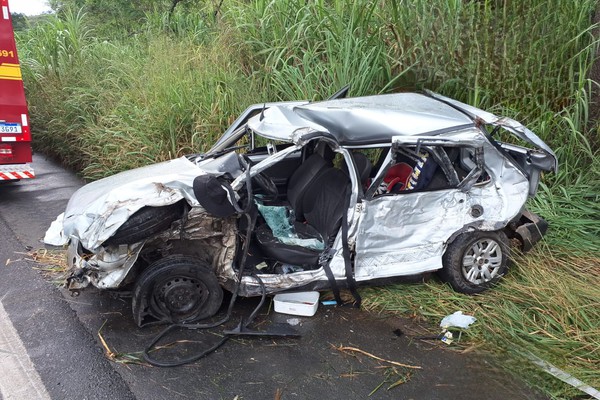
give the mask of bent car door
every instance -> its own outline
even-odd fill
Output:
[[[479,143],[455,138],[447,140],[437,138],[395,138],[386,160],[366,193],[360,209],[360,214],[356,238],[355,275],[357,282],[378,278],[412,275],[441,268],[446,243],[451,236],[473,220],[472,210],[475,200],[468,192],[474,184],[485,184],[490,179],[483,167],[483,151]],[[467,165],[458,166],[460,159],[468,159]]]

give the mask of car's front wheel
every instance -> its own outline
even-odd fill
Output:
[[[510,252],[508,237],[501,231],[475,231],[462,233],[450,243],[443,257],[443,267],[438,273],[441,279],[449,284],[458,292],[469,294],[476,294],[484,291],[497,282],[507,272]]]
[[[215,275],[210,267],[197,258],[181,255],[171,255],[153,263],[141,273],[135,284],[132,302],[132,310],[135,321],[140,326],[150,323],[192,323],[213,316],[220,308],[223,297],[223,292]]]

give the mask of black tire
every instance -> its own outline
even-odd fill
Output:
[[[461,234],[449,245],[443,257],[443,268],[437,273],[443,281],[449,283],[458,293],[475,294],[483,292],[499,281],[507,272],[510,253],[509,240],[503,231],[475,231]]]
[[[105,245],[112,245],[131,244],[139,242],[155,234],[163,231],[169,228],[173,222],[181,218],[184,210],[184,202],[181,201],[170,205],[161,207],[144,207],[136,212],[122,225],[118,229],[113,235],[105,241]]]
[[[135,321],[139,327],[151,323],[192,323],[213,316],[220,308],[223,298],[223,291],[215,275],[207,264],[194,257],[179,255],[171,255],[153,263],[142,272],[135,283],[132,302],[132,310]]]

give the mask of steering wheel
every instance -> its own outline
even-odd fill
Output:
[[[252,177],[252,183],[260,188],[262,193],[268,198],[274,199],[278,197],[279,193],[277,187],[273,181],[268,175],[263,172],[260,172]],[[245,154],[241,154],[241,155],[246,165],[252,166],[255,163]]]
[[[269,176],[262,172],[256,174],[252,179],[253,184],[255,184],[262,189],[263,195],[264,193],[266,197],[274,199],[278,197],[279,193],[277,187],[273,181]]]

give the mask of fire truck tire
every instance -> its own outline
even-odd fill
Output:
[[[143,207],[131,216],[115,233],[115,234],[104,242],[108,245],[116,245],[137,243],[155,234],[163,231],[169,228],[173,222],[181,218],[183,214],[185,205],[183,201],[171,205],[160,207]]]

